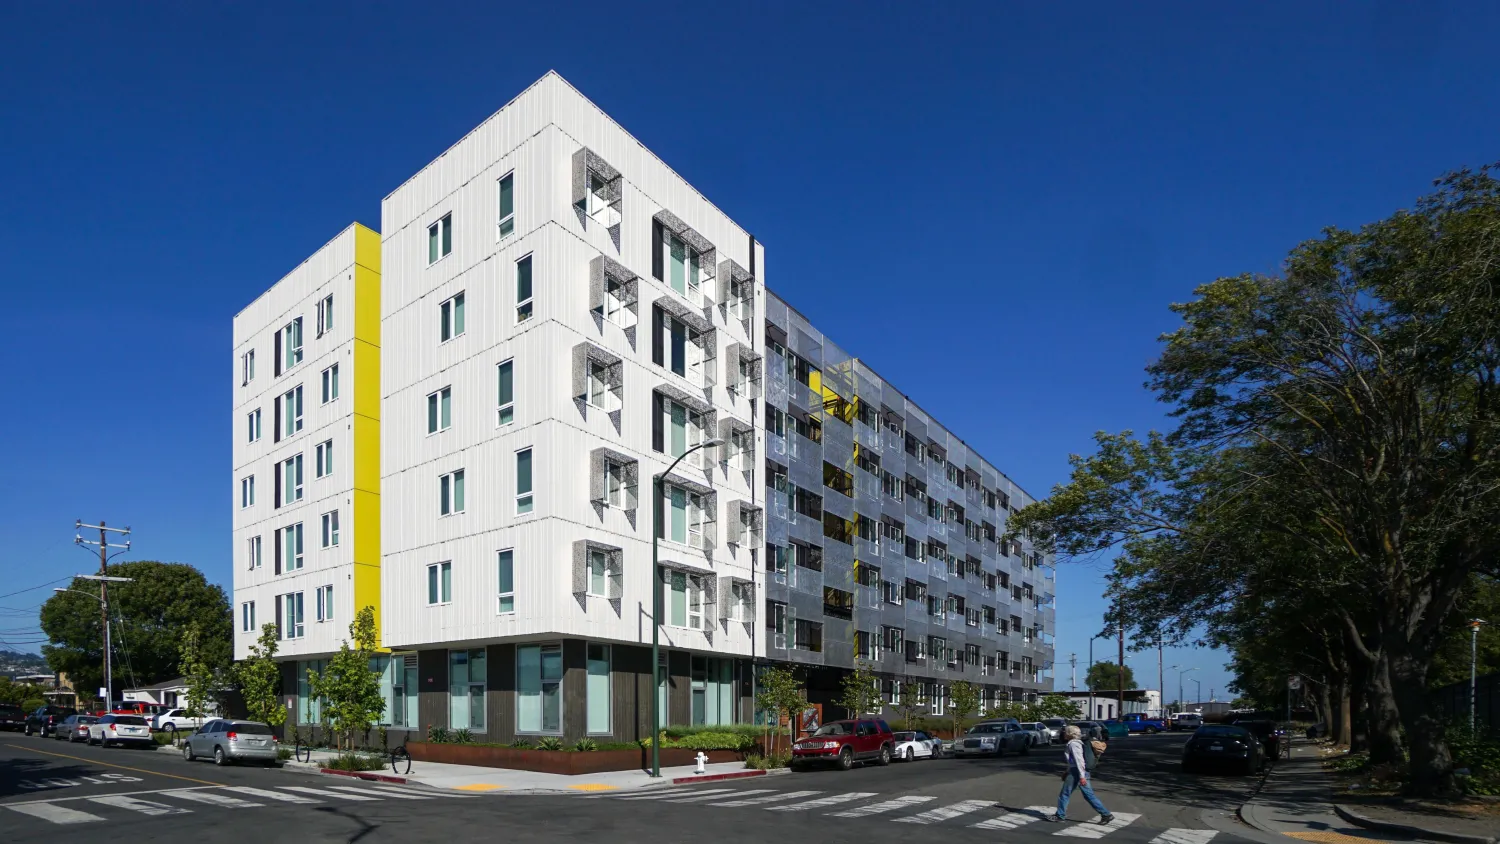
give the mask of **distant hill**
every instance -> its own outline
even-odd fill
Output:
[[[11,677],[30,674],[51,673],[44,658],[36,654],[24,653],[0,648],[0,675]]]

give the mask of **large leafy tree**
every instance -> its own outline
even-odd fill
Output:
[[[1500,255],[1500,186],[1488,170],[1452,174],[1414,208],[1355,231],[1330,229],[1292,251],[1281,274],[1222,278],[1199,287],[1192,302],[1174,306],[1184,325],[1164,338],[1163,355],[1148,369],[1151,385],[1180,421],[1170,436],[1101,435],[1099,453],[1075,460],[1071,481],[1011,522],[1011,531],[1028,530],[1066,555],[1117,551],[1112,614],[1147,639],[1166,631],[1180,638],[1198,624],[1232,634],[1231,648],[1256,637],[1304,637],[1233,612],[1257,605],[1318,610],[1317,634],[1352,663],[1375,757],[1406,758],[1410,787],[1422,793],[1452,788],[1452,762],[1428,694],[1429,669],[1454,629],[1461,600],[1477,578],[1496,577],[1500,535]]]
[[[202,657],[214,670],[227,666],[231,659],[232,618],[229,603],[221,587],[208,583],[200,571],[188,564],[141,561],[110,564],[106,572],[111,576],[133,578],[131,583],[111,583],[108,589],[114,653],[112,665],[116,689],[130,683],[149,684],[179,677],[181,637],[193,622],[200,626]],[[102,686],[103,638],[98,600],[88,596],[99,592],[98,583],[75,579],[67,592],[56,593],[42,605],[39,624],[52,643],[42,649],[51,669],[68,673],[77,689],[92,689]]]
[[[1121,689],[1135,689],[1133,672],[1129,666],[1120,666],[1113,662],[1099,661],[1090,666],[1086,674],[1086,684],[1089,689],[1096,692],[1105,692]],[[1123,674],[1123,686],[1120,685],[1120,679]]]

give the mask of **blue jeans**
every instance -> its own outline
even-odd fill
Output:
[[[1072,792],[1076,789],[1081,789],[1084,797],[1091,807],[1101,816],[1108,817],[1110,813],[1095,795],[1088,784],[1080,784],[1078,771],[1070,766],[1067,776],[1064,778],[1061,790],[1059,794],[1056,813],[1059,818],[1065,818],[1067,809]]]

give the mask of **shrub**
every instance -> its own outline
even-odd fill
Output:
[[[537,740],[536,749],[541,750],[557,751],[565,749],[560,738],[552,736],[548,736]]]
[[[352,771],[371,771],[384,769],[385,764],[384,760],[378,756],[366,754],[352,753],[346,753],[335,757],[322,765],[333,770]]]
[[[1467,725],[1450,727],[1447,731],[1446,738],[1453,756],[1455,769],[1468,770],[1468,775],[1459,778],[1459,787],[1468,794],[1487,796],[1500,795],[1500,738],[1469,729]]]
[[[473,742],[473,737],[472,732],[468,729],[459,729],[452,734],[452,742],[462,744],[469,744]]]
[[[434,743],[446,743],[451,741],[451,734],[447,729],[434,726],[429,728],[428,733],[428,741]]]
[[[585,737],[578,740],[571,748],[573,751],[584,752],[598,751],[598,744],[593,740]]]
[[[279,747],[277,750],[277,759],[280,761],[284,761],[292,759],[293,755],[293,750],[285,747]]]
[[[744,751],[756,745],[756,738],[728,732],[702,732],[685,736],[680,739],[666,741],[662,746],[704,751],[715,750]]]
[[[765,726],[751,724],[732,724],[728,725],[686,725],[668,726],[661,731],[670,739],[674,740],[701,733],[729,733],[745,736],[755,740],[761,739],[767,730]]]
[[[153,739],[157,746],[161,746],[170,744],[172,740],[172,733],[159,731],[153,734]]]
[[[745,764],[747,768],[759,770],[777,769],[786,767],[790,760],[790,753],[777,753],[766,755],[751,753],[746,756]]]
[[[532,749],[532,744],[528,739],[522,738],[518,738],[509,743],[509,747],[515,749]]]

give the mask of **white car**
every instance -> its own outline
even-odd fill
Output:
[[[1041,722],[1048,732],[1049,739],[1049,743],[1058,743],[1062,739],[1064,731],[1067,725],[1067,721],[1062,718],[1049,718]]]
[[[194,732],[213,719],[208,717],[195,717],[187,715],[187,710],[180,708],[171,708],[154,717],[152,726],[154,730],[168,732],[175,729],[184,732]]]
[[[150,727],[146,719],[140,715],[117,714],[103,715],[89,726],[89,744],[107,747],[112,744],[123,746],[129,745],[140,746],[154,746],[155,742],[152,737]]]
[[[1051,744],[1051,737],[1047,726],[1041,722],[1024,722],[1020,724],[1022,728],[1032,733],[1032,746],[1046,746]]]
[[[912,731],[894,732],[895,744],[892,758],[898,761],[913,761],[920,758],[933,758],[934,753],[932,744],[933,740],[920,733]]]

